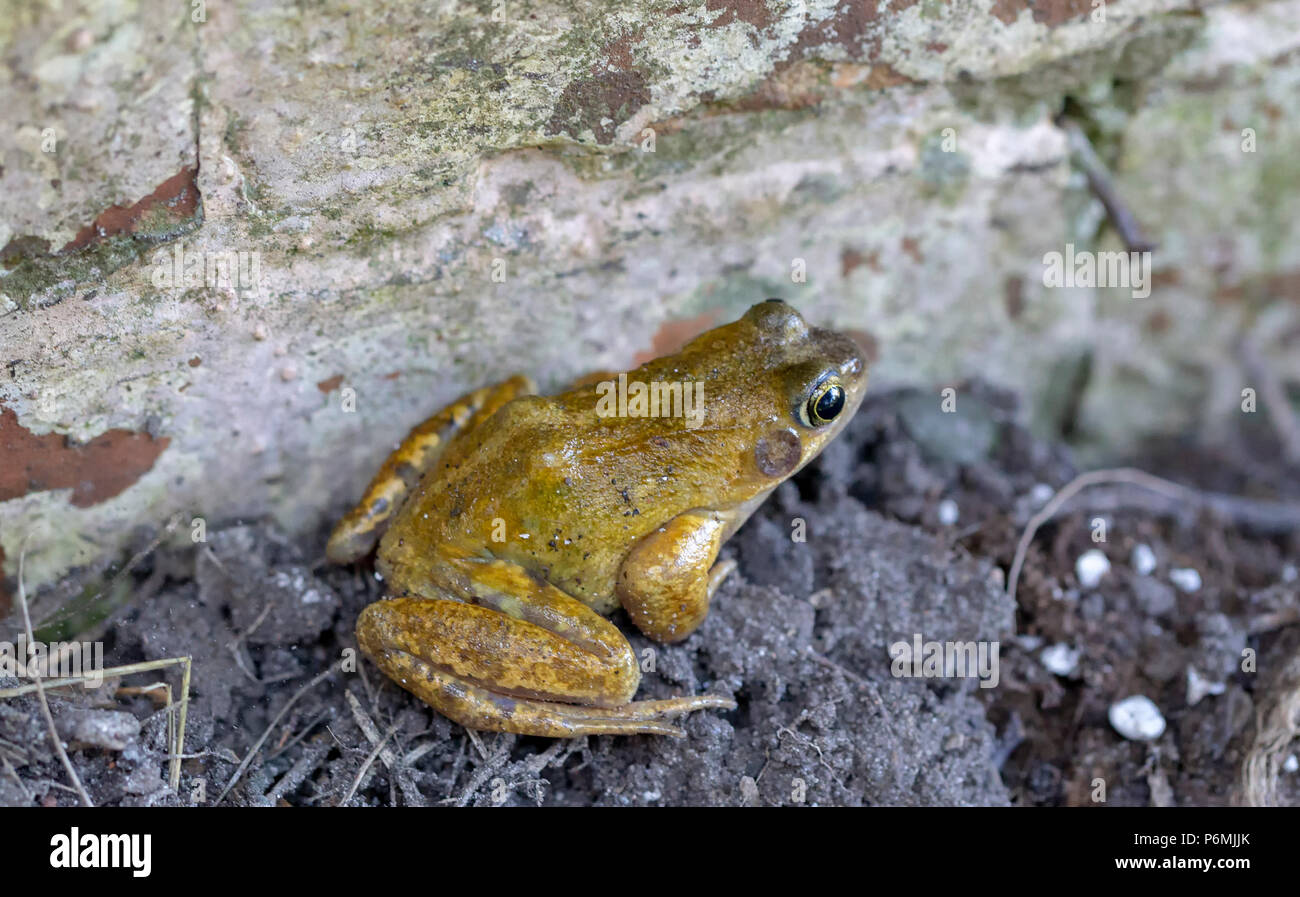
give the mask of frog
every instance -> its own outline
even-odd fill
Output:
[[[636,701],[642,659],[609,616],[621,608],[641,634],[660,644],[680,643],[700,627],[721,584],[738,565],[719,550],[764,500],[840,434],[862,401],[868,377],[864,351],[854,339],[838,331],[812,326],[786,301],[771,299],[756,304],[736,320],[706,331],[680,349],[613,378],[586,377],[559,395],[539,396],[532,380],[521,374],[462,396],[410,431],[329,536],[325,555],[333,564],[356,564],[372,553],[385,596],[362,609],[355,628],[358,647],[384,674],[449,719],[471,729],[554,738],[634,734],[684,736],[681,717],[696,710],[735,710],[733,698],[712,693]]]

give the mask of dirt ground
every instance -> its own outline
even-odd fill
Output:
[[[354,642],[355,615],[382,592],[370,568],[335,569],[320,561],[327,532],[296,545],[264,521],[227,522],[194,549],[154,551],[125,578],[132,598],[102,631],[107,665],[192,654],[193,682],[180,793],[166,787],[166,712],[147,694],[113,694],[113,688],[51,697],[54,718],[79,778],[95,804],[380,805],[658,805],[1091,805],[1103,789],[1108,805],[1197,805],[1249,801],[1300,804],[1295,735],[1300,696],[1300,532],[1249,511],[1209,513],[1125,488],[1086,494],[1036,533],[1013,602],[1004,586],[1017,542],[1030,516],[1077,473],[1066,449],[1032,438],[1016,421],[1015,399],[978,384],[960,389],[957,414],[941,414],[937,392],[898,391],[871,395],[842,438],[769,501],[723,550],[740,561],[701,629],[680,646],[654,646],[617,618],[643,660],[642,698],[709,691],[735,697],[737,711],[693,713],[683,739],[603,736],[564,742],[467,731],[433,712],[363,662],[356,672],[327,671]],[[1263,431],[1219,454],[1184,445],[1151,446],[1134,464],[1158,475],[1232,495],[1300,502],[1300,476],[1277,463]],[[0,702],[0,805],[77,803],[34,696]],[[888,646],[919,634],[926,641],[997,641],[1001,652],[997,687],[981,688],[976,678],[896,678]],[[1108,707],[1131,694],[1149,697],[1168,725],[1153,741],[1126,740],[1108,722]],[[1104,553],[1110,568],[1091,588],[1080,583],[1077,559],[1094,548]],[[1097,517],[1106,523],[1106,541],[1093,541]],[[802,519],[807,541],[792,540]]]

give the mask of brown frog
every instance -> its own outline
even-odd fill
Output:
[[[867,376],[862,350],[845,335],[808,326],[795,310],[778,299],[755,304],[741,319],[698,336],[681,350],[620,376],[548,397],[534,395],[530,381],[520,376],[465,395],[413,430],[376,475],[361,501],[334,529],[326,554],[335,563],[357,562],[378,544],[377,566],[392,597],[366,607],[357,622],[358,645],[386,674],[445,715],[467,727],[550,737],[638,733],[683,734],[669,719],[695,709],[735,707],[726,697],[703,695],[633,702],[640,676],[636,654],[618,628],[603,616],[621,605],[644,635],[663,643],[682,641],[704,621],[712,597],[735,563],[715,563],[720,547],[779,484],[809,462],[841,431],[862,400]]]

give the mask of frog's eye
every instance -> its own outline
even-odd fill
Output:
[[[800,410],[801,422],[806,426],[815,428],[829,424],[837,418],[845,406],[845,392],[840,380],[832,375],[820,381],[814,386]]]

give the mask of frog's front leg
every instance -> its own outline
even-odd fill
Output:
[[[729,520],[716,511],[692,510],[679,515],[638,542],[621,565],[617,588],[618,597],[640,631],[659,642],[671,643],[684,639],[700,625],[706,617],[712,595],[737,564],[730,560],[714,564]]]
[[[362,498],[333,529],[325,552],[331,562],[339,564],[352,563],[369,554],[400,507],[419,481],[457,436],[472,430],[510,400],[534,392],[534,386],[528,378],[518,375],[500,383],[467,393],[412,429],[373,478]]]
[[[567,593],[533,577],[514,563],[480,558],[443,548],[436,566],[415,577],[417,595],[383,601],[367,606],[357,623],[359,645],[387,675],[448,717],[470,728],[552,737],[574,737],[595,734],[684,734],[663,719],[699,709],[736,707],[732,700],[710,695],[632,702],[640,679],[636,655],[617,627]]]

